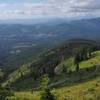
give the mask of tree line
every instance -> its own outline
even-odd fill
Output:
[[[74,63],[76,66],[76,72],[78,72],[80,68],[79,65],[80,62],[91,58],[92,56],[92,52],[99,50],[100,50],[100,46],[95,46],[88,48],[89,47],[85,47],[78,51],[75,56],[74,59]]]

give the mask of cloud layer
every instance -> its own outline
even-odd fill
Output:
[[[25,0],[25,1],[23,0],[23,2],[17,1],[18,2],[9,3],[11,2],[6,2],[6,1],[1,3],[0,1],[0,18],[2,19],[9,18],[7,19],[12,18],[40,18],[44,17],[42,18],[49,17],[63,17],[74,18],[79,17],[77,18],[84,17],[99,17],[100,15],[100,1],[98,0],[38,0],[38,2],[32,2],[32,0]]]

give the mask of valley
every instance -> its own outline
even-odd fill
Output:
[[[20,24],[0,24],[0,67],[1,67],[5,70],[6,66],[10,71],[14,70],[24,64],[26,59],[27,62],[32,61],[30,58],[32,58],[37,55],[37,54],[55,46],[56,45],[65,41],[71,39],[83,38],[92,40],[99,41],[99,35],[100,30],[99,26],[100,18],[98,18],[94,19],[80,20],[73,21],[59,20],[59,24],[57,21],[53,21],[45,23],[33,24],[28,25]],[[16,61],[17,59],[17,63],[16,65]]]
[[[71,21],[62,20],[58,22],[54,21],[46,23],[32,24],[28,25],[20,24],[0,24],[0,100],[46,100],[48,99],[42,99],[40,98],[45,98],[45,96],[52,98],[48,100],[52,100],[100,100],[100,32],[100,27],[99,29],[100,22],[100,18],[96,18],[92,19],[87,19]]]

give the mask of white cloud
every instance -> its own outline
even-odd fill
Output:
[[[12,4],[8,3],[4,3],[0,4],[0,18],[24,18],[22,17],[28,18],[32,17],[33,18],[41,17],[45,17],[49,16],[48,17],[52,16],[53,18],[53,16],[58,17],[82,17],[93,16],[95,17],[100,16],[100,1],[98,0],[46,0],[45,2],[33,3],[21,3],[15,4],[17,3]]]

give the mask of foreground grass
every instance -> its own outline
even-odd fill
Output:
[[[65,86],[58,88],[52,90],[52,92],[55,96],[57,100],[100,100],[100,77],[96,77],[98,78],[89,81],[77,84],[75,84],[72,86]],[[37,92],[35,91],[31,92],[15,92],[14,96],[10,97],[9,96],[9,100],[40,100],[40,93],[38,90]]]
[[[56,92],[57,100],[100,100],[100,77],[98,78],[94,80],[93,80],[83,83],[72,86],[67,87],[67,85],[65,88],[65,86],[61,88],[55,90]]]
[[[39,92],[31,92],[33,93],[29,92],[15,92],[14,96],[10,97],[8,97],[8,100],[40,100],[40,96]]]

